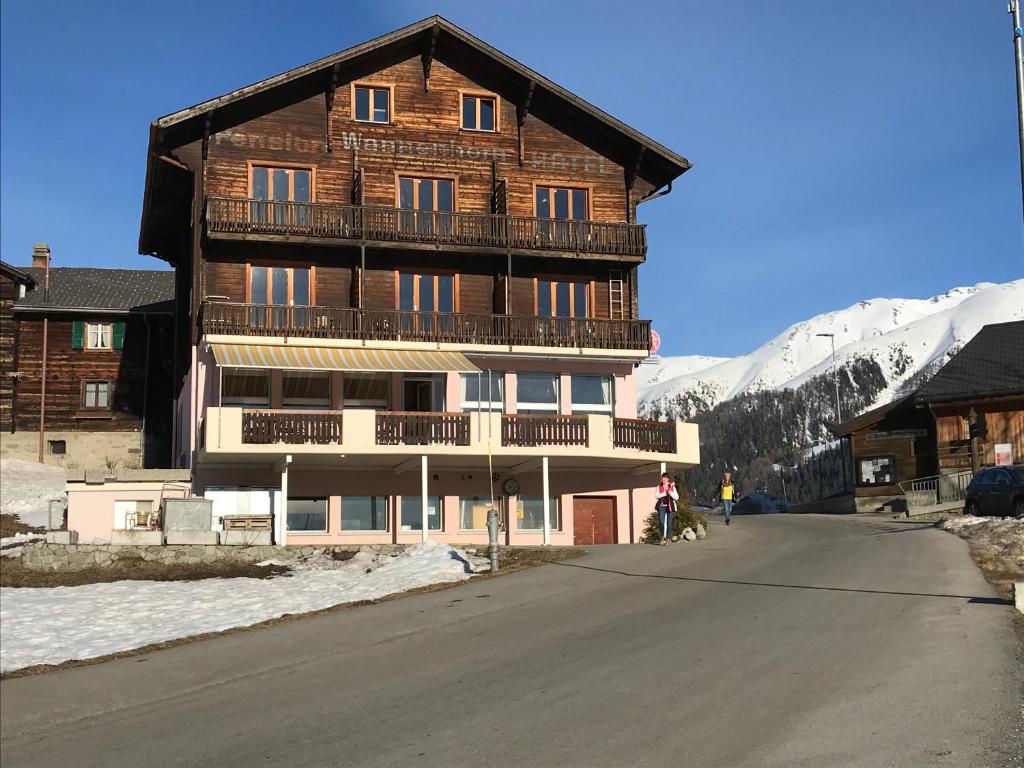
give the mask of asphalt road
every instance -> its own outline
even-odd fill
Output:
[[[626,546],[599,548],[584,558],[432,593],[231,635],[118,661],[0,683],[0,755],[4,768],[23,766],[436,766],[824,766],[1000,766],[1019,755],[1021,672],[1010,607],[998,599],[968,558],[963,541],[933,529],[875,519],[776,516],[738,519],[730,528],[714,524],[707,542],[664,547]]]

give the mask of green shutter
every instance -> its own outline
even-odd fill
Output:
[[[115,322],[113,325],[113,332],[112,347],[115,349],[123,349],[124,345],[125,329],[125,322]]]
[[[84,349],[84,321],[74,321],[72,324],[72,349],[77,350]]]

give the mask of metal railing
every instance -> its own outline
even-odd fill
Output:
[[[376,445],[434,445],[438,444],[462,446],[470,445],[470,415],[463,413],[418,412],[377,412],[376,417]]]
[[[342,440],[342,413],[338,411],[274,410],[244,410],[242,416],[242,442],[246,444],[272,444],[276,443],[293,444],[340,444]]]
[[[501,418],[501,445],[506,446],[531,447],[548,445],[557,446],[587,446],[589,442],[589,421],[586,415],[534,414],[503,414]]]
[[[201,321],[203,333],[248,336],[277,336],[334,339],[403,341],[512,346],[538,346],[627,350],[648,350],[650,346],[650,321],[455,313],[438,313],[392,310],[205,302],[202,307]]]
[[[907,499],[907,512],[909,516],[952,510],[963,506],[967,487],[972,479],[973,473],[969,470],[913,479],[896,483]]]
[[[223,196],[209,196],[207,205],[206,220],[210,233],[283,235],[319,238],[423,243],[599,254],[644,256],[648,245],[644,225],[619,222],[568,220],[480,213],[426,211],[338,204],[264,200]]]
[[[618,447],[660,453],[676,453],[676,434],[675,423],[635,419],[613,418],[613,446]]]

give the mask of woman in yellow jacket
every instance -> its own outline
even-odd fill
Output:
[[[726,525],[730,525],[733,503],[737,495],[736,487],[733,483],[731,473],[725,472],[718,490],[719,499],[723,505]]]

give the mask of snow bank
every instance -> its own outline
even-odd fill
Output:
[[[946,518],[939,523],[939,527],[945,530],[957,533],[966,528],[977,525],[992,522],[992,518],[968,515],[963,515],[954,517]]]
[[[49,522],[49,501],[54,500],[64,500],[66,483],[64,469],[60,467],[13,459],[0,460],[0,514],[15,514],[24,524],[32,526],[47,526]]]
[[[45,540],[46,536],[42,534],[28,533],[18,533],[13,536],[0,538],[0,557],[20,557],[25,544],[34,541]]]
[[[71,587],[0,589],[0,620],[4,636],[0,651],[0,673],[38,664],[50,664],[105,655],[188,636],[251,625],[288,614],[306,613],[345,603],[375,599],[414,588],[469,579],[473,572],[483,569],[483,562],[445,544],[429,541],[410,548],[395,557],[359,553],[350,560],[299,564],[291,575],[262,579],[240,578],[177,582],[124,581]]]

